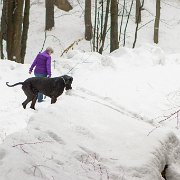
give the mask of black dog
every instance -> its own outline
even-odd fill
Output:
[[[11,85],[7,84],[10,82],[6,82],[6,85],[9,87],[13,87],[17,85],[22,85],[22,88],[27,98],[22,104],[23,108],[25,109],[27,104],[31,101],[32,101],[30,108],[35,109],[35,104],[38,96],[38,92],[40,92],[47,96],[51,98],[51,104],[56,102],[58,97],[63,93],[64,89],[69,90],[73,88],[71,86],[73,79],[71,76],[65,75],[64,76],[52,78],[40,77],[34,77],[26,79],[24,82],[20,82],[13,85]]]

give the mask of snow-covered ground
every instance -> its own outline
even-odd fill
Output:
[[[9,61],[0,61],[1,103],[1,129],[0,134],[2,143],[0,146],[0,175],[2,180],[12,179],[16,176],[19,180],[30,179],[61,179],[65,180],[74,179],[78,180],[83,179],[111,180],[122,179],[126,180],[133,179],[152,180],[157,180],[161,179],[161,172],[166,164],[168,166],[167,177],[171,180],[178,180],[180,177],[180,158],[179,127],[176,120],[168,120],[162,123],[157,123],[163,119],[162,115],[167,115],[178,110],[178,99],[180,68],[180,58],[168,55],[158,48],[151,45],[135,49],[122,49],[114,52],[108,56],[104,56],[94,53],[83,53],[79,51],[72,51],[67,55],[67,59],[63,59],[57,64],[53,75],[65,74],[70,70],[69,74],[74,77],[73,86],[73,90],[60,96],[56,104],[50,105],[50,99],[46,97],[45,102],[37,104],[35,112],[28,107],[25,111],[20,104],[26,98],[20,86],[10,88],[5,85],[6,80],[12,84],[30,77],[26,71],[28,70],[28,65],[22,65]],[[159,60],[161,60],[163,55],[163,63],[159,64]]]
[[[140,30],[138,45],[136,49],[122,48],[110,54],[106,53],[102,55],[90,52],[89,43],[82,41],[73,47],[77,50],[69,51],[64,57],[59,58],[63,50],[76,40],[84,36],[83,16],[80,12],[79,1],[73,1],[74,7],[70,15],[56,9],[56,26],[53,31],[47,33],[48,37],[45,46],[51,46],[56,50],[52,58],[56,61],[55,68],[52,62],[53,77],[68,74],[74,77],[71,91],[63,93],[55,104],[51,105],[48,96],[43,103],[37,103],[35,111],[28,107],[25,111],[20,104],[24,101],[25,96],[20,86],[10,88],[5,85],[7,81],[12,84],[33,76],[28,74],[30,64],[37,53],[41,50],[44,39],[44,21],[42,21],[45,9],[43,3],[32,3],[31,10],[31,21],[25,65],[6,60],[0,60],[0,82],[1,86],[0,103],[0,180],[42,180],[86,180],[90,179],[99,180],[163,180],[161,173],[167,164],[166,180],[180,180],[180,139],[178,114],[180,101],[180,74],[179,31],[178,9],[179,4],[177,0],[173,0],[170,7],[166,4],[161,6],[171,8],[172,15],[167,20],[173,24],[172,28],[167,27],[167,23],[162,23],[161,41],[158,46],[152,44],[152,30],[153,24],[149,23],[148,28]],[[126,45],[130,47],[133,41],[132,26],[128,30],[130,36]],[[152,0],[145,3],[145,8],[153,9],[156,0]],[[168,11],[163,11],[162,18],[168,16]],[[166,120],[172,113],[176,115]],[[39,0],[34,2],[44,2]]]

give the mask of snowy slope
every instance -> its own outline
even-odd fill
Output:
[[[153,46],[133,50],[129,49],[125,49],[115,52],[108,56],[102,56],[95,53],[82,53],[79,51],[73,51],[67,55],[68,58],[59,62],[54,72],[54,76],[67,73],[70,70],[69,74],[74,77],[73,86],[73,90],[62,95],[54,105],[50,105],[50,100],[48,97],[44,103],[37,104],[37,110],[33,111],[29,107],[25,110],[20,106],[25,97],[20,87],[9,88],[5,84],[6,81],[13,83],[24,80],[28,77],[27,73],[28,65],[22,65],[7,61],[1,61],[0,80],[2,85],[1,98],[3,99],[1,107],[1,124],[5,124],[1,128],[1,138],[3,142],[0,146],[0,175],[2,180],[13,179],[15,175],[19,180],[28,179],[61,179],[65,180],[96,179],[111,180],[121,179],[130,180],[128,179],[157,180],[162,179],[160,174],[166,164],[169,164],[167,176],[169,180],[177,180],[180,175],[179,167],[180,157],[179,131],[176,127],[176,120],[166,121],[160,124],[158,123],[159,119],[154,119],[166,113],[173,112],[172,105],[167,99],[168,95],[179,89],[178,80],[180,73],[180,67],[178,63],[178,57],[167,55],[161,50]],[[164,65],[158,63],[164,53]],[[176,104],[178,101],[178,95],[176,95]],[[6,131],[6,138],[4,139],[4,133]],[[160,51],[154,55],[154,51]],[[156,128],[159,124],[162,127]]]

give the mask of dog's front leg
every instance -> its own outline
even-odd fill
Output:
[[[57,101],[57,97],[53,97],[55,96],[51,97],[51,104],[55,103]]]

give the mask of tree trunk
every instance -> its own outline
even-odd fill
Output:
[[[92,39],[92,29],[91,14],[91,0],[85,0],[85,39],[89,41]]]
[[[156,14],[154,26],[154,43],[156,43],[156,45],[159,41],[159,28],[160,14],[160,7],[161,9],[160,4],[160,0],[156,0]]]
[[[141,4],[140,0],[136,0],[136,24],[141,22]]]
[[[5,40],[7,40],[7,0],[3,0],[3,5],[1,19],[1,28],[2,38]]]
[[[46,20],[44,21],[46,21],[45,25],[46,23],[45,30],[50,30],[48,31],[52,30],[52,29],[54,26],[54,0],[47,0],[45,1],[46,11]]]
[[[21,47],[21,40],[22,22],[22,15],[24,0],[10,0],[12,1],[7,1],[8,11],[7,16],[8,20],[7,27],[7,52],[8,58],[9,60],[13,60],[17,62],[21,62],[20,59],[21,59],[20,55]]]
[[[139,25],[138,21],[136,24],[135,36],[133,44],[133,48],[135,48],[136,43],[137,39],[137,36]],[[139,8],[139,12],[141,12],[142,8],[144,4],[144,0],[142,2],[142,4]],[[140,13],[138,14],[140,15]],[[138,17],[138,19],[139,19],[139,18]]]
[[[105,17],[103,30],[102,37],[102,44],[99,50],[99,53],[102,54],[104,46],[106,36],[107,30],[108,18],[109,12],[110,0],[107,0],[106,11]]]
[[[110,40],[110,52],[111,52],[119,48],[118,37],[118,11],[117,0],[111,0],[111,25]]]
[[[94,21],[94,30],[93,33],[94,31],[93,36],[93,51],[97,50],[96,49],[96,32],[97,18],[97,0],[95,0],[95,10],[94,14],[95,12]]]
[[[13,60],[12,44],[13,44],[13,15],[14,5],[14,1],[7,1],[8,7],[7,13],[8,11],[7,18],[7,57],[9,60]]]
[[[4,57],[3,52],[3,44],[2,33],[0,29],[0,47],[1,59],[5,58]]]
[[[130,9],[128,15],[125,27],[124,32],[124,37],[123,42],[124,40],[123,45],[124,47],[126,43],[126,33],[129,20],[132,9],[134,1],[135,0],[132,0],[131,3]]]
[[[7,0],[3,0],[3,5],[1,19],[0,38],[0,49],[1,59],[4,59],[3,44],[3,40],[7,40]],[[2,1],[1,2],[2,4]]]
[[[30,0],[25,0],[24,14],[23,23],[23,29],[21,43],[21,48],[22,46],[21,51],[21,63],[24,64],[24,60],[26,52],[26,47],[28,34],[29,24],[29,18],[30,4]]]
[[[123,6],[123,10],[122,15],[120,26],[119,39],[119,44],[120,46],[121,37],[122,27],[123,23],[124,15],[125,10],[126,0],[124,0]]]

